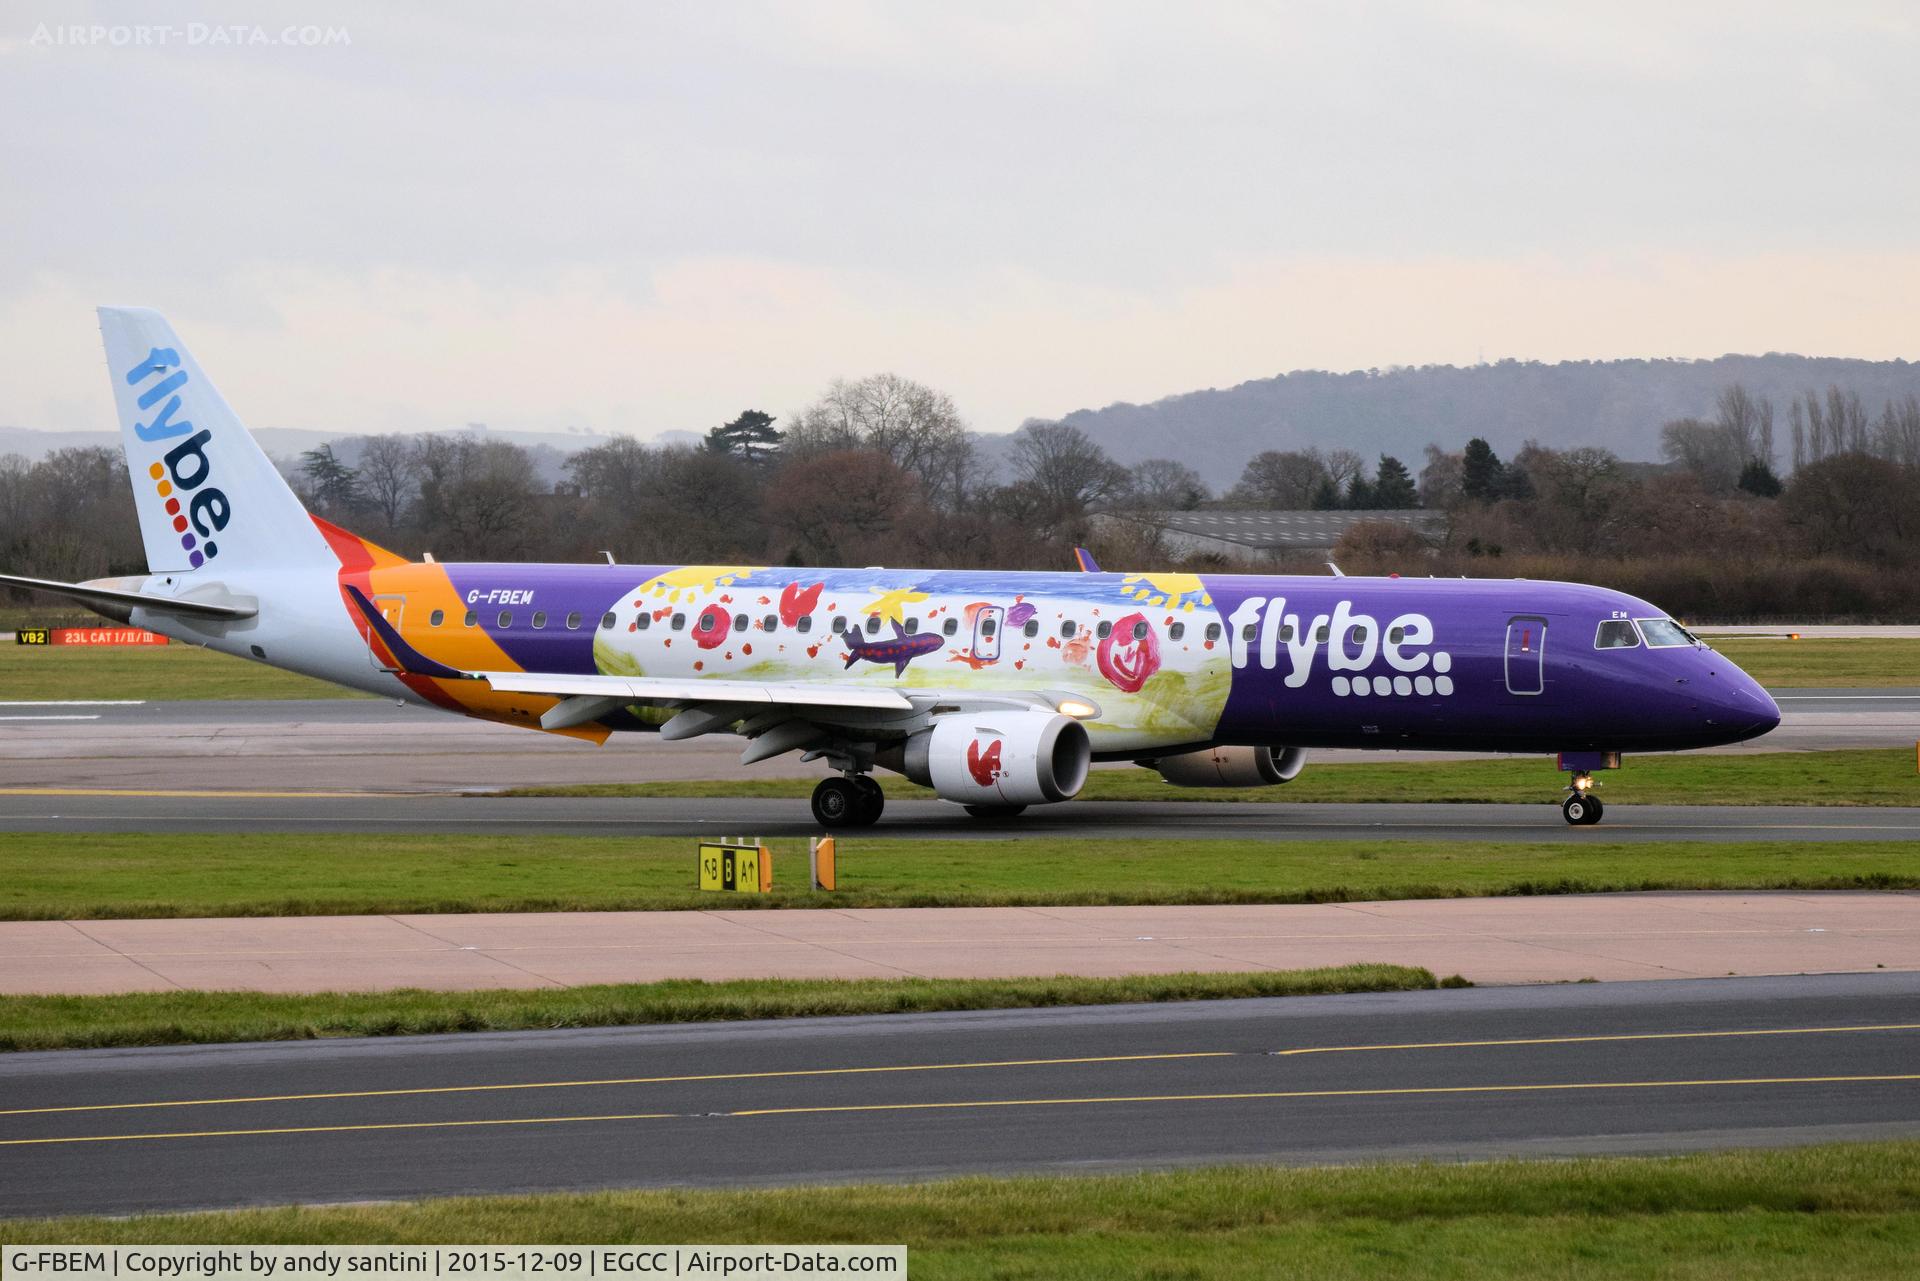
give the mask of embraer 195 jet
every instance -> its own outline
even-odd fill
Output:
[[[1079,574],[730,565],[414,563],[308,513],[160,313],[108,307],[98,313],[150,572],[74,585],[0,575],[0,581],[68,596],[107,616],[187,642],[408,702],[600,743],[613,731],[651,731],[670,741],[723,732],[744,738],[743,765],[796,751],[835,770],[813,793],[813,814],[827,828],[874,823],[884,803],[873,769],[893,769],[984,818],[1074,798],[1094,761],[1134,761],[1185,787],[1255,787],[1295,778],[1309,748],[1409,749],[1558,754],[1568,823],[1599,821],[1591,771],[1617,765],[1620,753],[1708,747],[1753,738],[1778,724],[1778,707],[1752,679],[1651,604],[1604,588],[1539,581],[1100,572],[1083,553]]]

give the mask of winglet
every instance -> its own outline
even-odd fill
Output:
[[[345,589],[374,632],[388,649],[399,666],[408,674],[443,679],[473,679],[468,673],[447,666],[425,656],[403,639],[361,590],[356,585],[346,584]]]
[[[1083,547],[1074,547],[1074,554],[1081,572],[1088,573],[1098,573],[1102,572],[1090,551]]]

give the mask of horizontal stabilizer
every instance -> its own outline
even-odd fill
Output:
[[[89,583],[75,584],[10,575],[0,574],[0,586],[32,590],[72,599],[108,616],[123,620],[133,607],[189,618],[238,620],[256,617],[258,609],[249,605],[217,603],[209,600],[180,598]]]

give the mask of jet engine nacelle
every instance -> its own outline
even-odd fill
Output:
[[[1085,782],[1091,761],[1091,742],[1083,725],[1072,717],[1048,711],[997,710],[978,713],[947,713],[906,743],[901,771],[914,781],[933,788],[942,799],[969,805],[1014,806],[1064,801],[1076,795]]]
[[[1290,781],[1299,774],[1305,763],[1306,751],[1300,748],[1232,746],[1213,748],[1154,760],[1151,764],[1166,781],[1177,786],[1230,788],[1266,786]]]

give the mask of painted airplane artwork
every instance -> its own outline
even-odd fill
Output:
[[[715,733],[740,737],[744,765],[794,751],[833,770],[813,795],[814,816],[828,828],[875,822],[885,803],[872,772],[892,769],[987,820],[1074,797],[1095,762],[1136,762],[1178,787],[1257,787],[1291,780],[1313,747],[1551,753],[1571,779],[1562,811],[1576,825],[1600,819],[1590,775],[1630,753],[1740,742],[1773,729],[1780,712],[1759,685],[1648,602],[1605,589],[1551,581],[1102,572],[1082,549],[1076,573],[704,565],[462,564],[411,561],[308,514],[162,317],[148,310],[100,309],[149,573],[75,585],[0,575],[184,641],[423,705],[599,743],[615,732],[651,732],[670,742]]]

